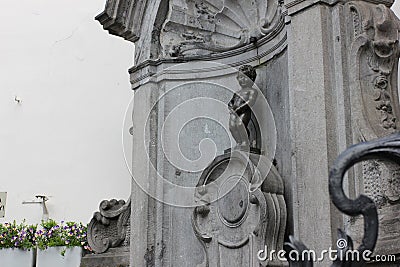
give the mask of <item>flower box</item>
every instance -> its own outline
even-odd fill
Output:
[[[16,222],[0,224],[0,267],[79,267],[81,262],[82,252],[82,247],[89,251],[91,251],[87,243],[87,227],[81,223],[69,222],[58,224],[53,220],[42,221],[39,230],[37,225],[26,225],[25,222],[18,224]]]
[[[3,267],[30,267],[34,266],[34,261],[35,249],[25,250],[14,248],[3,248],[5,249],[0,249],[0,266]]]
[[[82,253],[82,247],[72,247],[68,248],[66,247],[60,246],[58,247],[49,247],[44,250],[38,250],[37,253],[36,267],[79,267],[80,265]],[[65,251],[65,254],[62,252]]]

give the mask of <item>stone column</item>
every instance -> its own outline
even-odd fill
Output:
[[[330,247],[333,239],[332,232],[332,222],[334,216],[329,197],[328,188],[328,177],[329,167],[334,155],[331,150],[337,151],[337,142],[335,137],[331,135],[334,126],[332,119],[332,112],[336,112],[330,102],[333,80],[331,76],[332,60],[331,54],[332,50],[332,42],[331,17],[332,8],[322,3],[311,4],[307,2],[289,1],[286,4],[290,17],[288,29],[288,40],[290,107],[291,116],[290,121],[292,148],[292,178],[294,233],[296,238],[300,239],[311,249],[319,250]]]
[[[358,115],[364,109],[356,103],[362,99],[361,94],[356,96],[354,92],[359,90],[357,83],[367,77],[366,73],[358,72],[366,67],[369,63],[358,60],[356,54],[352,53],[355,41],[353,29],[353,20],[350,16],[349,3],[340,1],[294,1],[288,0],[284,2],[288,12],[287,23],[288,36],[290,124],[290,131],[292,143],[292,168],[293,220],[295,237],[302,240],[309,248],[319,251],[336,246],[336,229],[343,226],[343,218],[331,204],[328,192],[328,180],[329,168],[339,153],[345,150],[347,146],[363,140],[353,138],[360,130],[360,121],[373,115]],[[367,4],[369,9],[379,8],[385,11],[394,1],[370,1],[374,4]],[[356,181],[352,171],[347,185],[349,194],[353,196]],[[360,31],[367,31],[365,21],[360,21]],[[396,27],[392,24],[390,31],[396,31]],[[378,40],[380,36],[376,34],[374,40]],[[368,1],[355,1],[355,3],[363,3]],[[365,125],[361,121],[361,128]]]

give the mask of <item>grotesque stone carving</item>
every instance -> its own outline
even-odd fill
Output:
[[[130,224],[131,204],[130,199],[126,204],[124,200],[116,200],[114,199],[109,201],[105,200],[100,203],[99,212],[96,212],[93,217],[88,226],[88,242],[92,249],[97,253],[104,253],[109,249],[118,247],[129,246],[129,232]]]
[[[210,0],[171,0],[170,3],[169,13],[163,27],[161,34],[161,44],[164,49],[164,57],[169,57],[199,55],[206,55],[215,52],[219,52],[228,51],[240,47],[269,34],[274,30],[281,19],[281,5],[280,1],[274,0],[257,0],[253,1],[243,0],[232,1],[226,0],[208,1]]]
[[[196,188],[195,200],[199,204],[194,210],[192,218],[192,225],[196,236],[203,246],[205,253],[205,260],[197,266],[249,266],[254,267],[262,265],[283,266],[277,258],[267,259],[261,262],[257,256],[257,252],[265,249],[278,251],[283,249],[283,244],[287,214],[284,196],[284,184],[282,178],[272,164],[271,160],[249,145],[249,135],[248,124],[252,116],[251,108],[257,99],[257,92],[253,87],[256,76],[256,72],[253,67],[246,65],[240,68],[237,78],[242,88],[233,97],[228,106],[231,111],[230,120],[230,130],[238,145],[234,148],[226,150],[224,154],[216,157],[208,167],[203,171]]]
[[[399,111],[397,87],[397,63],[399,56],[398,32],[400,28],[398,20],[390,9],[383,4],[377,5],[361,2],[353,2],[349,4],[353,23],[354,39],[352,43],[352,49],[351,60],[358,65],[353,68],[355,81],[360,81],[360,85],[364,118],[376,137],[386,135],[391,133],[397,129],[397,118],[399,115]]]
[[[382,4],[375,4],[359,1],[346,4],[348,12],[349,30],[354,33],[350,37],[351,50],[349,54],[350,70],[350,88],[351,115],[354,132],[353,137],[354,143],[371,140],[375,138],[385,136],[392,133],[398,129],[398,120],[400,113],[397,82],[398,66],[398,60],[400,53],[398,38],[399,37],[400,23],[390,8]],[[399,180],[399,167],[380,160],[364,162],[360,167],[355,169],[354,179],[359,179],[360,188],[355,190],[356,194],[364,193],[373,199],[378,209],[380,224],[387,226],[381,227],[377,248],[377,254],[395,254],[400,252],[400,228],[393,221],[399,221],[395,218],[400,211],[400,206],[396,194],[398,190],[395,186]],[[350,230],[359,242],[361,238],[362,221],[358,218],[350,222]]]
[[[237,77],[237,79],[241,87],[241,89],[236,93],[234,95],[228,105],[230,113],[229,127],[232,135],[239,146],[249,146],[249,140],[250,136],[249,132],[248,125],[252,116],[251,108],[255,103],[258,94],[257,90],[253,88],[254,82],[256,78],[256,71],[252,66],[246,65],[240,68]]]

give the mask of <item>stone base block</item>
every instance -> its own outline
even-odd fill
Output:
[[[99,254],[89,254],[82,257],[81,263],[80,267],[129,267],[129,250],[125,249],[121,249],[117,248],[119,249],[110,249],[107,253]]]

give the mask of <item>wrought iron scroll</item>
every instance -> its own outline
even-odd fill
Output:
[[[352,217],[362,215],[364,219],[364,235],[361,244],[357,249],[360,255],[366,250],[373,252],[378,238],[378,218],[377,209],[374,202],[367,196],[361,195],[355,200],[349,199],[345,194],[343,188],[343,180],[347,170],[357,163],[367,160],[376,159],[383,159],[388,160],[400,165],[400,132],[389,136],[371,141],[358,144],[349,148],[337,158],[331,170],[329,178],[329,191],[332,202],[341,212]],[[365,266],[365,258],[361,257],[348,262],[345,258],[339,258],[330,266],[339,267],[352,267]],[[296,240],[291,235],[290,242],[286,243],[285,249],[288,254],[293,250],[297,251],[299,255],[308,248],[300,241]],[[347,241],[347,247],[342,249],[342,253],[352,248],[352,239],[341,230],[338,230],[338,237]],[[299,267],[309,267],[313,266],[312,260],[296,261],[289,260],[290,266]]]

